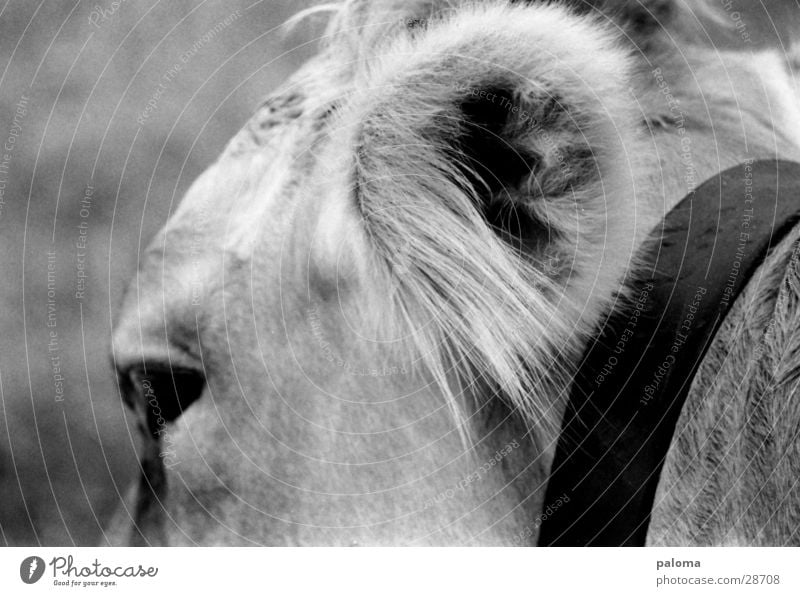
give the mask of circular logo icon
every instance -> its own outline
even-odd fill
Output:
[[[37,556],[30,556],[23,560],[20,566],[20,576],[22,581],[27,584],[33,584],[40,580],[44,573],[45,569],[45,563],[43,559]]]

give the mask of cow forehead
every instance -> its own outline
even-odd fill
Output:
[[[319,129],[322,115],[302,111],[295,98],[290,98],[284,106],[287,113],[280,115],[271,112],[274,108],[266,107],[235,137],[218,161],[209,167],[190,188],[177,210],[166,226],[166,231],[177,237],[186,238],[184,231],[203,230],[215,248],[242,254],[253,249],[260,237],[286,222],[298,191],[313,184],[318,162]]]
[[[330,196],[333,191],[345,197],[349,185],[347,155],[349,132],[340,130],[346,126],[357,126],[357,122],[344,122],[336,116],[352,100],[363,58],[347,39],[328,39],[328,45],[263,102],[244,126],[229,142],[218,160],[192,185],[166,227],[169,232],[203,230],[213,237],[214,249],[222,249],[243,257],[253,250],[265,233],[274,232],[295,205],[292,199],[300,193]],[[341,226],[331,224],[343,220],[347,201],[334,200],[318,205],[327,222],[318,232],[327,237],[334,236]],[[391,46],[392,40],[403,28],[393,27],[393,35],[384,37],[382,45]],[[184,238],[193,233],[179,235]]]

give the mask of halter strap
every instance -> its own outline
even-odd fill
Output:
[[[543,521],[538,544],[548,546],[644,546],[659,478],[682,407],[695,375],[723,319],[768,252],[800,221],[800,163],[767,160],[747,162],[716,175],[682,200],[653,233],[645,249],[645,263],[639,280],[631,284],[630,304],[607,317],[598,336],[589,343],[572,387],[546,495],[545,505],[566,494],[570,498]]]

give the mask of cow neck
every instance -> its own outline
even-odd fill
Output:
[[[714,176],[682,200],[651,235],[644,249],[644,266],[630,288],[625,307],[614,309],[587,347],[572,388],[546,494],[545,506],[559,498],[559,507],[543,520],[538,544],[558,546],[644,546],[657,485],[680,413],[698,368],[724,318],[766,255],[800,219],[800,164],[783,161],[749,161]]]

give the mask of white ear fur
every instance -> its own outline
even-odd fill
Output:
[[[512,6],[470,6],[428,24],[424,32],[372,47],[357,76],[354,91],[341,119],[351,147],[354,193],[370,246],[364,255],[384,273],[395,310],[389,318],[411,326],[416,349],[454,404],[463,387],[451,387],[449,378],[473,379],[502,394],[533,424],[558,425],[548,415],[559,374],[569,374],[560,363],[595,324],[615,292],[644,231],[638,229],[631,174],[640,138],[627,92],[629,59],[612,34],[593,18],[578,16],[554,5]],[[510,200],[544,225],[536,241],[542,249],[519,254],[487,226],[480,203],[483,188],[493,199]],[[510,179],[492,179],[494,168],[477,165],[463,133],[471,128],[487,133],[476,148],[486,158],[485,139],[498,137],[496,147],[520,158]],[[490,109],[492,122],[471,122],[476,110]],[[556,258],[556,276],[542,266],[544,258]],[[499,91],[505,101],[498,106],[484,93]],[[520,178],[520,163],[538,164]]]
[[[586,267],[591,285],[582,289],[581,311],[590,306],[586,292],[609,297],[642,231],[638,229],[631,171],[636,171],[640,134],[637,113],[628,93],[630,60],[615,35],[591,17],[580,17],[555,5],[474,7],[461,9],[454,17],[431,22],[426,33],[413,38],[401,38],[368,58],[357,82],[350,114],[343,116],[355,124],[356,172],[360,193],[356,198],[366,217],[375,210],[394,216],[407,200],[401,197],[395,206],[388,195],[417,196],[424,193],[445,201],[460,184],[471,183],[479,194],[487,187],[514,203],[513,209],[527,209],[549,229],[551,242],[562,241],[565,246],[550,246],[546,258]],[[490,151],[507,149],[503,159],[516,161],[515,176],[524,163],[536,162],[526,179],[507,179],[508,170],[476,166],[476,158],[485,162],[487,141],[497,136]],[[469,122],[473,114],[465,113],[464,105],[481,106],[508,117],[504,123]],[[469,129],[485,129],[475,155],[463,133]],[[605,251],[606,242],[628,241],[623,250]],[[573,291],[584,278],[572,269]],[[448,174],[455,187],[436,188]],[[369,187],[374,180],[382,181],[372,193]]]

